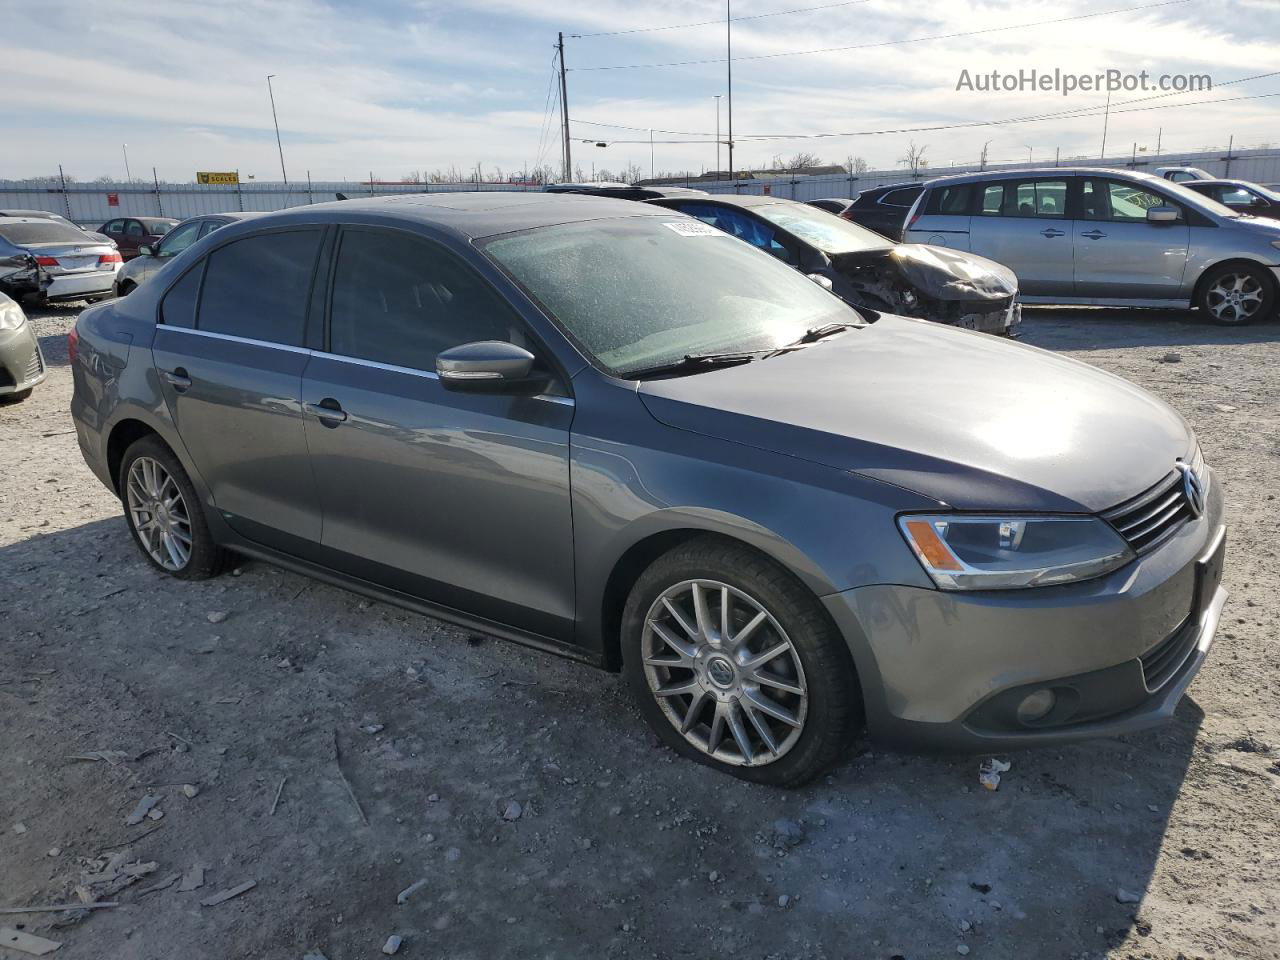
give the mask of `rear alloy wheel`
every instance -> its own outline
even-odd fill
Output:
[[[1234,265],[1229,264],[1214,270],[1204,281],[1199,301],[1200,308],[1217,323],[1224,325],[1246,325],[1275,311],[1275,294],[1270,279],[1258,268],[1242,264]]]
[[[176,457],[157,436],[139,439],[126,452],[121,466],[119,483],[127,521],[136,542],[150,562],[163,571],[181,579],[203,579],[216,575],[223,565],[223,552],[214,542],[208,529],[194,488]]]
[[[690,541],[656,560],[638,579],[624,608],[622,626],[624,674],[643,714],[662,740],[681,754],[746,780],[781,786],[797,786],[828,768],[845,749],[860,709],[859,691],[845,642],[815,597],[788,571],[747,547],[712,536]]]

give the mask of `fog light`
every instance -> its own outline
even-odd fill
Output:
[[[1051,689],[1045,688],[1036,691],[1024,698],[1018,706],[1017,713],[1019,721],[1028,723],[1040,720],[1047,716],[1053,709],[1056,704],[1057,698]]]

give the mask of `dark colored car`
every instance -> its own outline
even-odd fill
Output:
[[[648,202],[681,211],[770,253],[809,276],[855,307],[926,319],[993,334],[1013,335],[1022,321],[1015,274],[998,263],[974,255],[921,244],[897,244],[879,234],[807,204],[769,196],[725,195],[701,198],[656,200]]]
[[[1186,180],[1181,184],[1188,189],[1208,197],[1238,213],[1280,220],[1280,192],[1250,181],[1220,179],[1206,180]]]
[[[984,751],[1118,734],[1167,720],[1206,656],[1222,609],[1223,495],[1186,421],[1160,399],[1089,365],[1009,342],[890,315],[873,324],[775,258],[691,219],[655,206],[584,197],[497,192],[384,198],[294,208],[222,227],[173,259],[130,297],[82,311],[68,343],[73,420],[87,465],[122,501],[130,535],[156,569],[189,581],[215,575],[228,550],[267,560],[383,600],[624,673],[646,719],[677,752],[760,783],[797,784],[836,760],[863,719],[877,738]]]
[[[128,295],[162,267],[170,259],[176,256],[204,236],[224,226],[260,214],[245,212],[230,212],[193,217],[179,223],[167,232],[161,240],[153,245],[143,245],[138,251],[138,255],[122,267],[115,280],[115,294],[121,297]]]
[[[854,201],[850,199],[834,198],[824,198],[806,201],[808,204],[841,217],[849,208]]]
[[[560,183],[543,186],[543,192],[561,194],[576,194],[639,201],[668,197],[684,197],[707,196],[709,192],[691,188],[634,185],[623,183],[590,182],[586,183]]]
[[[924,188],[920,182],[909,182],[879,186],[862,191],[840,215],[854,222],[896,241],[902,241],[908,213]]]
[[[179,221],[172,218],[150,217],[124,217],[107,221],[99,227],[100,232],[115,241],[124,260],[128,261],[139,255],[140,247],[158,243]]]

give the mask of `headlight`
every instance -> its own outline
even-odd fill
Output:
[[[25,314],[17,303],[13,302],[0,303],[0,330],[13,330],[21,326],[26,320]]]
[[[947,590],[977,590],[1022,588],[1071,582],[1101,576],[1127,563],[1135,555],[1118,534],[1105,522],[1091,517],[1001,517],[950,515],[906,515],[899,518],[899,526],[907,542],[938,587]]]

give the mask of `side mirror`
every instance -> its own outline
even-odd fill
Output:
[[[1177,222],[1180,217],[1179,211],[1176,207],[1170,206],[1157,206],[1146,209],[1146,220],[1150,223],[1170,223]]]
[[[449,389],[482,392],[503,392],[516,387],[527,387],[532,390],[537,385],[531,378],[535,358],[530,352],[514,344],[503,341],[478,341],[450,348],[437,354],[436,371],[442,383]]]
[[[140,256],[156,256],[156,248],[151,245],[140,245],[138,248],[138,252]]]

